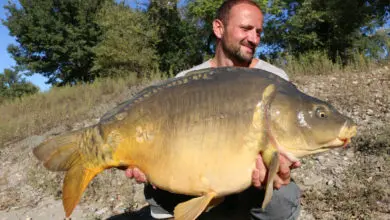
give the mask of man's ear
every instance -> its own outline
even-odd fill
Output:
[[[214,19],[212,25],[213,23],[213,29],[214,35],[215,35],[217,39],[221,39],[223,37],[224,31],[224,25],[222,21],[218,19]]]

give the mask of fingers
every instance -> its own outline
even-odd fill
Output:
[[[262,187],[261,186],[261,182],[259,177],[260,175],[260,171],[258,169],[254,169],[252,173],[252,185],[258,188]]]
[[[284,178],[286,179],[281,178],[280,175],[276,175],[274,179],[274,188],[278,189],[283,185],[288,185],[290,183],[291,179],[290,177],[288,178]]]
[[[142,183],[146,182],[147,181],[146,176],[144,173],[137,168],[134,168],[133,171],[133,175],[137,182]]]
[[[287,163],[280,163],[280,165],[278,175],[280,179],[284,182],[286,181],[290,182],[289,181],[291,177],[290,176],[291,171],[290,173],[290,165]]]
[[[127,168],[125,171],[125,176],[129,178],[133,178],[133,169],[131,168]]]
[[[252,175],[252,183],[254,187],[260,188],[263,184],[264,180],[265,182],[266,172],[267,170],[265,166],[261,156],[259,154],[256,160],[256,168],[253,170]]]
[[[281,185],[286,185],[290,183],[290,179],[286,179],[286,180],[281,179],[279,176],[275,176],[274,181],[274,188],[279,189],[283,186]]]
[[[286,185],[290,183],[291,177],[291,169],[296,168],[300,166],[300,162],[299,161],[292,163],[289,159],[284,156],[280,156],[279,160],[280,160],[279,170],[278,174],[275,178],[274,183],[274,187],[278,189],[283,185]]]
[[[126,177],[130,178],[134,178],[138,183],[143,183],[147,182],[147,179],[145,174],[137,168],[130,168],[126,169],[125,173]]]
[[[275,175],[274,182],[274,188],[279,189],[280,189],[280,188],[282,185],[282,181],[280,177],[276,176]]]
[[[299,167],[301,166],[301,162],[299,161],[295,161],[295,163],[294,161],[290,167],[290,169],[300,168]]]

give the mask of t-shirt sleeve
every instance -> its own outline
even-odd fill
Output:
[[[256,64],[255,68],[258,68],[272,73],[279,76],[280,77],[288,81],[289,81],[289,77],[284,70],[262,60],[258,60],[260,61]]]
[[[210,62],[210,60],[207,61],[203,63],[193,67],[187,70],[184,70],[178,73],[175,77],[176,78],[185,76],[187,73],[192,71],[197,70],[203,69],[211,67]]]

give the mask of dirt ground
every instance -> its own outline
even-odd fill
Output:
[[[324,76],[297,76],[292,81],[304,92],[330,102],[343,113],[353,118],[359,127],[358,134],[347,149],[339,149],[302,159],[302,167],[293,171],[293,177],[302,191],[302,211],[300,219],[390,219],[390,66],[383,66],[373,71],[356,73],[342,73]],[[0,151],[0,220],[11,219],[40,219],[44,220],[64,218],[61,200],[61,189],[63,174],[49,172],[32,156],[32,149],[49,136],[97,123],[98,118],[86,120],[77,124],[73,128],[65,127],[58,127],[38,136],[32,136],[9,145]],[[71,219],[107,219],[122,216],[128,212],[141,209],[147,205],[142,194],[143,185],[126,178],[121,170],[112,169],[99,174],[91,183],[73,214]]]

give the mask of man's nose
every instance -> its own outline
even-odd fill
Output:
[[[258,45],[260,41],[260,37],[255,29],[253,30],[252,30],[249,32],[248,41],[253,44],[257,46]]]

